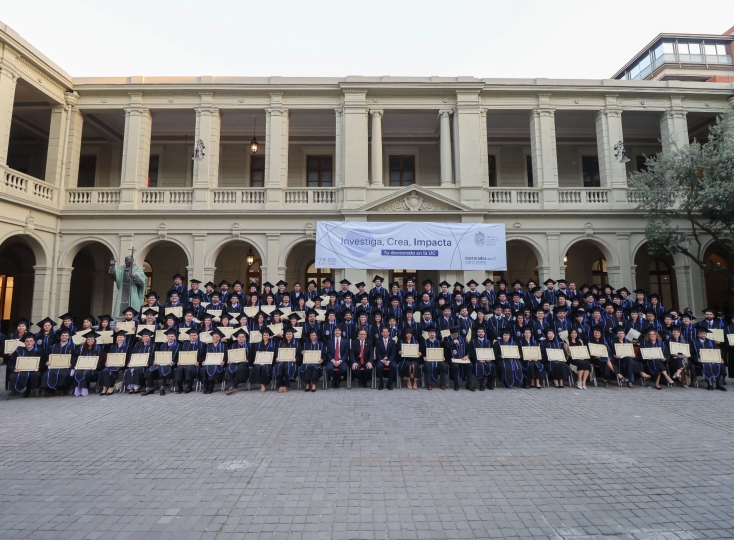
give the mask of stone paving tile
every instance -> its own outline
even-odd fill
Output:
[[[734,538],[734,477],[730,467],[734,428],[727,414],[734,408],[734,394],[692,389],[567,389],[470,391],[376,391],[353,388],[310,393],[240,392],[233,395],[91,396],[84,398],[16,398],[0,403],[2,433],[0,459],[0,539],[157,539],[386,539],[547,538],[572,540],[614,538],[628,540]]]

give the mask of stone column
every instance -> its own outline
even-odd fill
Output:
[[[266,233],[267,243],[267,253],[265,254],[267,265],[262,270],[263,282],[269,281],[274,285],[279,279],[279,268],[278,264],[280,244],[280,233]]]
[[[123,149],[121,181],[121,198],[120,209],[136,209],[138,204],[138,190],[147,188],[148,180],[150,153],[150,145],[152,125],[152,117],[150,111],[142,105],[142,95],[131,95],[131,105],[125,109],[125,127]]]
[[[81,148],[83,125],[83,117],[80,110],[74,106],[78,100],[78,95],[72,104],[67,98],[67,102],[72,106],[68,112],[68,133],[66,141],[66,156],[64,162],[64,176],[63,187],[77,187],[79,166],[80,162]],[[119,175],[121,164],[118,157],[118,168],[115,174]]]
[[[30,316],[32,321],[39,321],[48,315],[51,307],[50,303],[51,295],[51,280],[53,268],[49,266],[34,266],[33,299],[32,307]]]
[[[7,160],[10,132],[13,110],[13,105],[17,79],[17,74],[6,65],[0,65],[0,167],[7,165]]]
[[[218,186],[220,143],[220,116],[219,109],[213,106],[213,95],[209,93],[200,95],[201,105],[196,110],[195,142],[202,141],[205,146],[203,160],[194,160],[193,177],[193,209],[209,209],[211,190]]]
[[[457,90],[456,120],[456,144],[454,150],[458,157],[458,165],[456,169],[457,183],[461,183],[461,202],[470,206],[482,206],[483,198],[481,155],[480,102],[478,90],[467,89],[465,90]]]
[[[194,241],[193,258],[193,265],[192,269],[189,273],[189,279],[193,278],[198,279],[203,281],[203,277],[205,273],[204,265],[205,261],[207,244],[207,233],[195,232],[193,234]]]
[[[451,110],[439,110],[440,126],[440,167],[441,174],[440,178],[442,187],[453,185],[452,156],[451,129]]]
[[[360,89],[344,89],[343,131],[344,149],[343,159],[344,193],[343,207],[348,209],[361,207],[366,201],[366,188],[368,184],[368,132],[366,98],[366,90]]]
[[[57,267],[57,278],[55,296],[55,301],[53,307],[53,315],[57,316],[68,311],[71,275],[73,270],[73,267]],[[110,276],[107,277],[110,279],[110,286],[114,287]]]
[[[63,170],[63,162],[65,150],[67,133],[67,119],[69,112],[69,108],[65,105],[56,105],[51,110],[51,116],[45,174],[45,181],[50,184],[58,187],[61,185]]]
[[[621,283],[614,288],[626,286],[628,287],[633,284],[635,276],[633,268],[629,233],[617,233],[617,246],[619,265],[620,279]]]
[[[532,111],[530,119],[531,146],[533,177],[538,187],[543,190],[543,207],[547,210],[553,210],[558,208],[558,171],[554,109],[550,108],[550,96],[539,95],[539,106]]]
[[[560,234],[559,232],[547,232],[546,235],[547,243],[548,267],[549,277],[554,280],[563,279],[561,272],[561,265],[563,264],[562,257],[560,250],[559,240]],[[541,282],[546,280],[548,278],[543,278]]]
[[[687,114],[684,110],[672,107],[663,113],[660,121],[661,139],[664,152],[669,152],[676,149],[681,149],[685,147],[689,144],[689,140],[687,120]]]
[[[266,208],[278,210],[281,206],[282,194],[281,190],[287,186],[287,180],[288,128],[288,110],[282,107],[282,94],[271,94],[271,107],[266,110],[267,115],[266,154],[266,179],[265,183],[267,192],[266,199]]]
[[[615,156],[616,151],[614,147],[623,142],[622,111],[617,105],[617,96],[606,96],[607,107],[599,111],[596,116],[597,151],[600,168],[600,180],[601,186],[612,190],[611,203],[627,205],[627,175],[625,163],[620,162],[619,158]]]
[[[371,187],[383,187],[383,151],[382,142],[381,121],[383,114],[383,110],[370,110],[372,120],[371,145]]]
[[[334,187],[340,187],[344,184],[343,171],[343,158],[344,154],[343,139],[343,109],[339,107],[334,109],[335,113],[335,152],[334,175]]]

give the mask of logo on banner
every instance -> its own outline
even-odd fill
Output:
[[[479,231],[475,234],[474,238],[474,242],[476,246],[481,247],[485,245],[486,239],[485,235],[480,231]]]

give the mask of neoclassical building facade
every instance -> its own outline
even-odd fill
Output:
[[[705,139],[715,116],[733,105],[734,84],[673,81],[358,77],[336,78],[164,77],[72,78],[8,27],[0,26],[0,308],[4,326],[21,314],[34,320],[71,311],[79,315],[109,313],[115,288],[107,272],[111,258],[121,262],[130,252],[150,276],[151,287],[164,294],[174,273],[202,280],[302,281],[327,277],[371,281],[366,271],[314,268],[315,225],[318,220],[479,222],[506,223],[508,268],[505,272],[452,272],[386,268],[383,275],[399,281],[409,276],[461,282],[493,275],[513,279],[564,277],[570,281],[644,288],[662,293],[666,304],[699,310],[712,301],[723,303],[715,282],[706,283],[699,269],[684,257],[652,257],[644,239],[644,219],[627,184],[627,174],[644,166],[645,156]],[[617,152],[623,142],[628,162]]]

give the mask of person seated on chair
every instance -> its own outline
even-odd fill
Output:
[[[450,327],[450,337],[446,337],[445,345],[449,352],[449,357],[451,360],[451,376],[454,382],[454,390],[458,391],[460,382],[466,379],[466,389],[474,392],[475,390],[472,384],[472,368],[471,363],[460,363],[452,361],[457,360],[468,361],[470,357],[466,342],[460,334],[460,329],[458,326]]]
[[[320,379],[322,374],[323,356],[324,344],[318,340],[319,330],[314,327],[309,330],[307,340],[303,346],[303,354],[307,351],[319,351],[321,358],[319,364],[309,363],[303,363],[300,370],[301,381],[305,383],[305,391],[316,392],[317,384]]]
[[[108,355],[105,360],[105,365],[100,374],[98,383],[101,388],[101,394],[113,394],[115,385],[120,373],[124,368],[124,364],[127,362],[128,352],[132,347],[128,345],[127,332],[123,330],[115,331],[113,338],[115,342],[109,346]],[[126,354],[125,362],[123,362],[123,367],[115,366],[107,366],[107,360],[110,354]]]
[[[272,379],[274,361],[277,356],[277,345],[272,338],[273,334],[272,330],[265,327],[262,331],[262,341],[259,343],[250,347],[250,379],[253,384],[260,385],[260,391],[265,392]],[[255,363],[258,352],[268,352],[273,354],[270,363]]]
[[[556,327],[551,325],[545,328],[545,340],[541,342],[541,348],[543,360],[548,367],[548,372],[550,377],[553,381],[556,388],[564,388],[564,382],[569,380],[570,374],[570,366],[565,360],[565,351],[563,352],[564,356],[564,360],[550,360],[546,351],[550,349],[563,351],[563,345],[556,335]]]
[[[428,390],[432,390],[434,383],[439,383],[441,390],[446,390],[448,370],[448,365],[445,359],[445,350],[441,342],[436,336],[436,327],[431,325],[426,327],[425,331],[428,335],[421,347],[424,365],[424,369],[426,369],[426,386]],[[441,349],[445,361],[429,361],[426,353],[427,349]]]
[[[184,341],[179,348],[180,352],[197,352],[197,361],[195,364],[183,365],[177,365],[175,373],[176,389],[176,393],[190,393],[193,389],[194,380],[196,380],[205,357],[206,346],[199,340],[199,331],[197,327],[192,327],[187,330],[188,341]],[[182,388],[185,381],[186,389]]]
[[[709,327],[706,321],[702,321],[697,327],[697,337],[692,345],[695,352],[696,363],[700,366],[704,377],[707,383],[707,390],[713,390],[714,386],[719,390],[726,391],[727,389],[723,386],[724,366],[722,363],[702,362],[701,357],[701,349],[719,349],[719,346],[712,340],[707,337]]]
[[[45,389],[45,396],[50,397],[54,395],[57,389],[62,397],[66,395],[70,379],[70,368],[65,368],[55,369],[50,368],[45,371],[41,377],[40,387]],[[59,331],[57,337],[59,341],[51,347],[50,354],[69,355],[75,354],[75,347],[71,340],[71,330],[68,328],[64,328]],[[45,362],[48,363],[48,358]]]
[[[232,395],[240,383],[248,382],[250,366],[248,359],[249,353],[247,339],[247,334],[244,327],[241,327],[232,334],[232,342],[229,347],[229,352],[240,349],[245,349],[245,361],[232,363],[230,354],[228,354],[228,363],[225,372],[226,388],[226,395]]]
[[[413,334],[413,329],[410,327],[406,327],[403,332],[402,336],[397,345],[396,352],[398,360],[398,367],[397,365],[398,376],[407,378],[408,389],[416,390],[418,387],[418,380],[421,367],[421,362],[420,347],[418,347],[418,357],[404,357],[402,350],[404,345],[419,345],[419,341]]]
[[[688,344],[690,353],[690,345],[682,335],[680,326],[672,326],[670,330],[670,335],[668,345],[671,350],[670,368],[673,373],[673,380],[677,379],[684,388],[688,388],[689,382],[689,373],[695,376],[695,367],[691,364],[690,357],[681,352],[673,355],[671,343]],[[675,372],[673,370],[675,365]]]
[[[144,379],[145,371],[146,367],[127,367],[124,373],[123,379],[126,388],[130,394],[138,393]],[[134,346],[130,355],[140,354],[144,354],[152,358],[154,351],[154,345],[151,340],[152,333],[149,329],[145,328],[139,331],[139,340]],[[146,366],[150,360],[148,359]]]
[[[29,331],[20,337],[22,345],[17,348],[15,352],[11,354],[8,360],[6,369],[10,372],[10,385],[11,395],[17,395],[24,390],[23,397],[28,397],[32,391],[38,388],[40,377],[40,363],[46,361],[36,343],[36,336]],[[17,361],[18,357],[40,357],[39,366],[33,371],[20,371],[16,369]]]
[[[222,360],[217,364],[204,365],[202,371],[202,382],[203,394],[212,394],[216,383],[220,383],[224,378],[224,374],[227,357],[227,347],[222,341],[224,334],[217,327],[209,333],[213,342],[206,345],[204,360],[210,354],[223,354]]]
[[[326,361],[325,370],[327,377],[331,379],[333,388],[339,388],[342,378],[347,377],[349,354],[349,342],[342,337],[342,330],[340,326],[333,327],[333,338],[328,341],[326,349]]]
[[[511,346],[518,347],[518,343],[514,336],[514,328],[510,326],[500,327],[500,337],[493,346],[495,351],[495,357],[497,364],[499,377],[504,383],[506,388],[512,388],[523,383],[524,379],[522,365],[520,357],[512,358],[503,354],[502,346],[509,347]]]
[[[390,336],[390,330],[386,327],[382,327],[381,332],[381,337],[375,342],[375,359],[377,372],[376,373],[379,380],[378,390],[384,389],[384,379],[386,370],[388,377],[387,386],[388,390],[392,390],[392,385],[396,375],[396,345]]]
[[[668,383],[672,385],[674,381],[670,378],[667,369],[667,362],[670,355],[669,350],[666,345],[662,340],[659,335],[656,327],[649,326],[644,328],[643,334],[644,338],[640,343],[640,348],[660,348],[663,353],[663,358],[644,359],[644,363],[650,373],[655,380],[655,388],[661,390],[660,382],[661,376],[664,376]]]
[[[609,348],[604,337],[604,329],[600,326],[592,326],[591,333],[589,341],[589,345],[595,344],[603,346],[605,351],[605,356],[599,356],[591,355],[591,362],[598,370],[605,388],[609,388],[608,374],[613,374],[621,381],[625,380],[624,376],[610,360]]]
[[[87,396],[90,383],[98,379],[98,373],[102,359],[102,353],[101,348],[96,341],[99,335],[92,330],[84,335],[85,340],[77,349],[76,356],[72,358],[72,383],[74,387],[74,395],[78,397],[81,396]],[[80,359],[84,357],[96,357],[97,360],[94,368],[86,369],[76,369]]]
[[[301,354],[301,343],[294,336],[295,332],[293,327],[288,326],[284,330],[284,336],[278,345],[279,356],[282,349],[295,349],[294,357],[295,361],[277,361],[275,366],[274,373],[279,393],[286,393],[290,387],[291,382],[298,376],[298,364]]]
[[[542,388],[541,378],[545,368],[542,361],[525,358],[526,354],[525,347],[532,347],[541,346],[534,336],[534,328],[531,326],[523,326],[523,334],[520,340],[520,350],[522,357],[522,366],[525,373],[525,383],[524,388]]]
[[[485,391],[485,384],[490,390],[494,389],[496,377],[496,370],[494,364],[491,360],[479,359],[477,356],[477,349],[491,349],[492,345],[490,340],[486,335],[486,330],[484,326],[475,326],[474,330],[476,334],[472,339],[469,345],[470,359],[473,365],[473,372],[474,376],[479,382],[479,391]]]
[[[350,354],[350,360],[352,363],[352,376],[356,376],[360,388],[367,388],[367,382],[371,381],[373,366],[373,346],[371,341],[367,340],[367,331],[363,328],[357,333],[357,339],[352,340],[352,344]]]
[[[179,345],[177,341],[178,333],[177,327],[172,326],[165,330],[166,342],[158,345],[157,352],[171,352],[171,359],[168,365],[159,364],[155,362],[155,353],[146,373],[146,389],[143,395],[148,395],[153,393],[155,389],[155,381],[159,379],[160,391],[160,396],[166,395],[165,387],[169,378],[173,378],[178,361],[178,355]]]
[[[650,378],[648,374],[644,373],[642,365],[636,361],[634,356],[621,357],[616,354],[615,348],[615,344],[632,344],[626,337],[626,326],[617,326],[615,329],[615,334],[609,346],[610,360],[616,373],[621,373],[625,376],[622,382],[626,382],[629,388],[633,388],[635,374],[639,374],[644,379]]]

